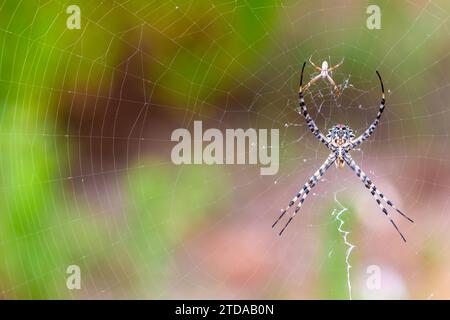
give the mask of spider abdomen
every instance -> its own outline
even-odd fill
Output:
[[[337,157],[335,161],[336,167],[340,169],[344,168],[345,163],[344,160],[343,155],[342,157],[341,155]]]

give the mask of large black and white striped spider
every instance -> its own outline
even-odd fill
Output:
[[[287,222],[279,233],[280,236],[300,209],[310,191],[314,187],[325,172],[334,162],[338,168],[342,168],[347,164],[356,174],[361,180],[372,195],[384,214],[388,218],[405,243],[407,241],[379,199],[385,200],[384,201],[406,219],[412,222],[414,221],[400,211],[380,190],[378,190],[371,180],[361,169],[350,156],[349,152],[366,140],[372,135],[379,123],[381,115],[385,107],[385,96],[383,82],[377,70],[376,72],[380,81],[382,93],[381,101],[377,115],[375,119],[364,133],[355,139],[354,133],[347,125],[339,124],[331,128],[326,136],[323,135],[308,112],[304,100],[302,83],[304,70],[306,61],[302,68],[300,80],[299,99],[300,111],[304,117],[309,128],[317,139],[318,139],[327,147],[332,151],[326,160],[322,165],[310,178],[290,202],[288,206],[282,211],[279,217],[272,226],[272,229],[276,225],[292,206],[299,200],[299,202]]]

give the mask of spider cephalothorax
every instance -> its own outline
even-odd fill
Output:
[[[327,169],[335,162],[337,167],[342,168],[347,164],[356,174],[361,180],[372,195],[382,211],[406,243],[406,241],[404,237],[380,200],[385,202],[405,218],[412,222],[414,222],[399,210],[395,206],[380,190],[378,190],[371,180],[354,161],[350,155],[349,152],[366,140],[371,136],[379,123],[381,115],[385,107],[385,99],[383,83],[377,70],[376,73],[380,81],[382,93],[380,106],[376,117],[369,127],[356,139],[354,133],[347,125],[339,124],[331,128],[326,136],[323,135],[309,114],[304,100],[302,83],[303,77],[303,73],[306,63],[306,61],[303,65],[300,81],[299,98],[300,110],[306,121],[308,127],[317,139],[319,139],[331,152],[326,160],[322,165],[310,178],[290,202],[286,209],[282,210],[281,214],[272,226],[273,228],[278,222],[295,203],[299,200],[294,212],[280,232],[280,236],[299,210],[311,190],[321,178]]]
[[[326,136],[335,147],[344,146],[345,144],[350,142],[355,136],[352,129],[347,125],[339,124],[338,124],[329,129],[327,136]]]

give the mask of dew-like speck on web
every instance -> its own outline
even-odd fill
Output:
[[[344,81],[343,86],[344,90],[345,89],[349,87],[349,78],[348,78]]]

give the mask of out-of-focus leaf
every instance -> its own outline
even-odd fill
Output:
[[[193,232],[209,221],[213,220],[222,208],[222,191],[230,188],[226,178],[220,168],[216,166],[200,166],[196,165],[176,167],[153,160],[149,160],[145,166],[134,171],[128,176],[127,183],[129,191],[129,214],[126,218],[130,234],[129,247],[134,256],[136,264],[140,269],[139,274],[149,274],[149,279],[158,280],[164,272],[169,254]]]

